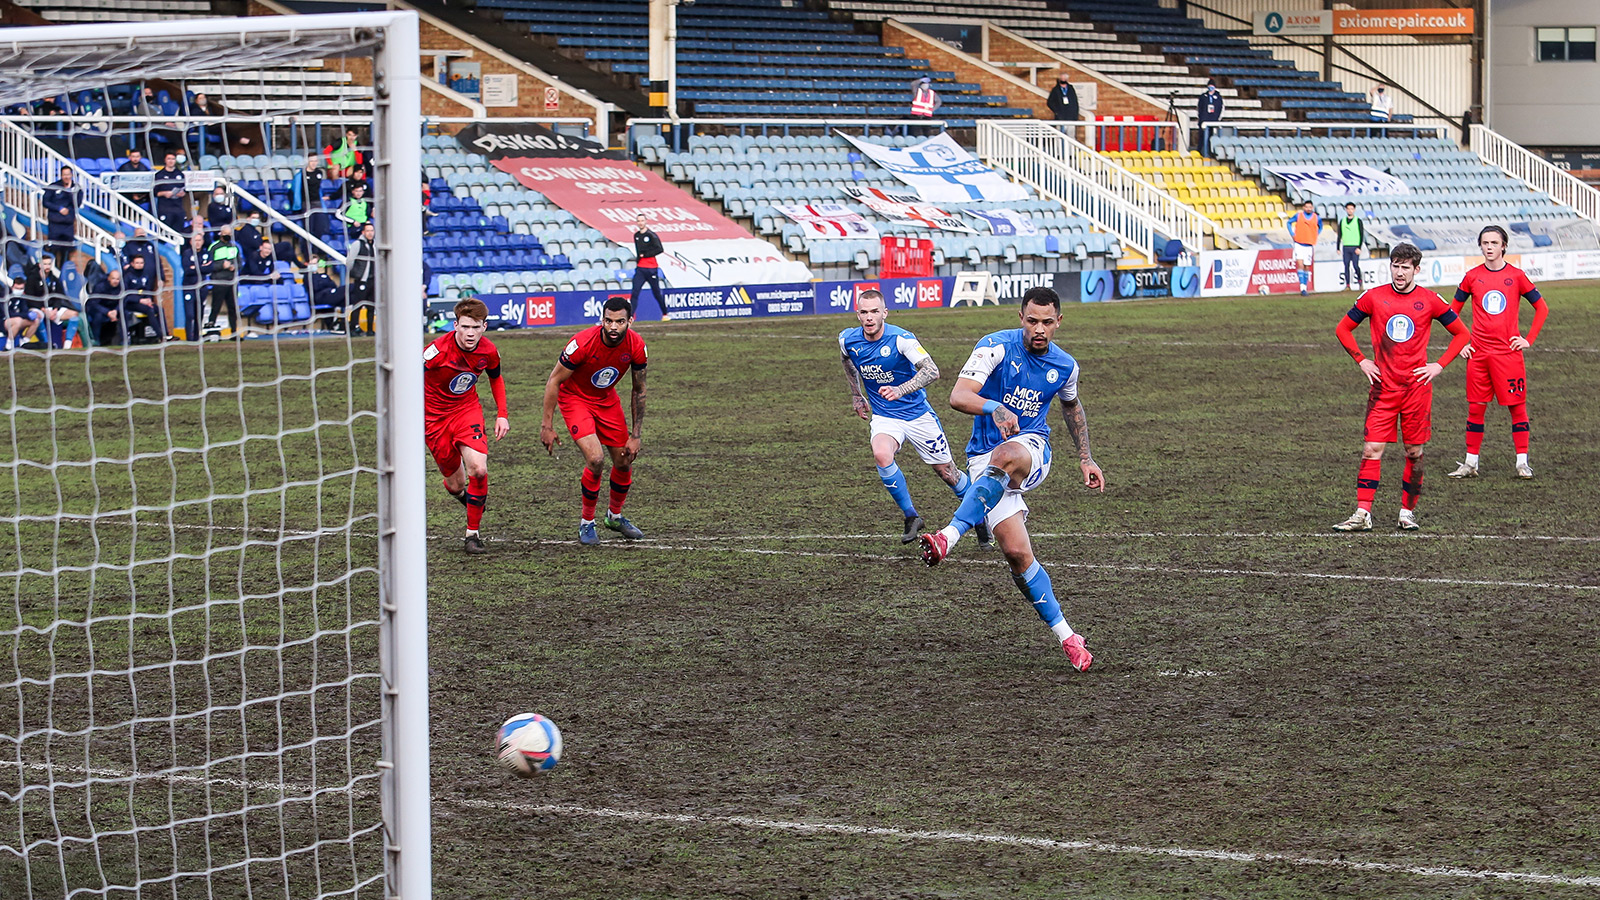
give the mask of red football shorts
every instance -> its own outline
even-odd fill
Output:
[[[462,462],[459,447],[464,445],[487,455],[488,449],[482,407],[476,403],[469,403],[448,414],[425,420],[425,437],[428,448],[442,475],[448,477],[460,469]]]
[[[1526,403],[1525,386],[1526,379],[1524,358],[1522,353],[1492,354],[1476,353],[1467,360],[1466,379],[1466,396],[1469,403],[1487,403],[1495,401],[1506,407]]]
[[[560,394],[558,398],[559,408],[570,434],[575,441],[588,435],[597,435],[602,445],[608,447],[624,447],[628,439],[627,425],[619,401],[601,405],[575,394]]]
[[[1364,441],[1386,443],[1395,441],[1398,435],[1406,445],[1419,445],[1427,443],[1431,437],[1431,414],[1433,395],[1433,385],[1413,385],[1401,390],[1385,390],[1379,385],[1370,386],[1364,433]]]

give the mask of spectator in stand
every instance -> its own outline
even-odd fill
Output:
[[[230,332],[235,339],[241,336],[235,288],[241,262],[240,249],[234,241],[231,227],[225,226],[220,229],[216,240],[206,249],[206,255],[209,259],[209,273],[211,281],[211,308],[204,330],[216,330],[219,311],[227,309]]]
[[[179,154],[169,150],[164,156],[164,166],[154,174],[155,213],[162,222],[180,234],[188,231],[187,193],[184,173],[179,167]]]
[[[932,118],[935,113],[942,105],[942,100],[932,87],[930,77],[924,76],[913,83],[913,91],[911,101],[911,115],[923,118]]]
[[[323,155],[328,159],[328,175],[333,178],[349,178],[354,176],[364,162],[364,157],[358,148],[357,132],[352,127],[345,131],[343,142],[336,148],[331,145],[324,148]]]
[[[205,232],[207,240],[215,240],[216,235],[223,226],[231,226],[235,220],[235,213],[227,191],[224,186],[218,185],[213,191],[205,213]]]
[[[153,329],[155,341],[165,340],[167,332],[163,310],[159,303],[159,279],[157,273],[145,266],[145,257],[135,255],[131,258],[123,273],[124,301],[120,327],[122,343],[128,343],[130,339],[141,335],[146,328]]]
[[[1364,282],[1360,265],[1360,254],[1365,242],[1364,222],[1356,214],[1355,203],[1347,202],[1344,209],[1346,214],[1337,223],[1343,262],[1343,278],[1347,289],[1364,290]]]
[[[1056,87],[1051,91],[1046,103],[1057,121],[1078,121],[1080,117],[1080,107],[1077,93],[1070,83],[1068,74],[1064,70],[1059,74]]]
[[[344,333],[346,327],[345,320],[346,297],[345,292],[331,274],[324,259],[318,255],[313,255],[307,269],[306,280],[307,291],[314,308],[337,310],[337,315],[322,319],[322,328],[338,333]]]
[[[362,308],[367,310],[368,322],[364,332],[369,334],[374,333],[371,322],[376,260],[374,225],[370,221],[362,226],[357,241],[351,246],[347,259],[347,310],[351,317],[358,317]]]
[[[4,312],[5,350],[11,350],[35,339],[38,330],[43,321],[42,304],[29,297],[26,290],[26,279],[20,275],[13,277],[10,291],[6,298]],[[20,333],[22,340],[17,340]]]
[[[4,264],[7,271],[13,268],[25,268],[31,265],[33,261],[32,257],[33,249],[38,246],[36,231],[27,228],[21,238],[13,236],[7,230],[4,240]]]
[[[321,188],[323,180],[320,157],[316,154],[309,154],[303,169],[295,174],[291,182],[288,207],[291,219],[303,229],[313,235],[320,237],[327,231],[326,214],[322,211]],[[309,252],[309,246],[301,248],[305,252]]]
[[[151,172],[149,163],[144,160],[141,150],[136,149],[128,149],[126,160],[118,166],[117,171],[122,173],[143,172]],[[149,191],[130,191],[123,193],[129,200],[148,212],[152,212],[151,203],[151,195]]]
[[[197,158],[204,155],[213,148],[222,153],[228,153],[224,123],[200,123],[189,130],[188,135],[191,150]],[[190,104],[190,115],[220,118],[226,114],[218,105],[210,103],[206,94],[202,92],[196,92]]]
[[[113,268],[105,272],[90,284],[85,307],[85,316],[88,322],[90,335],[98,346],[111,346],[117,344],[123,310],[125,292],[121,280],[121,270]]]
[[[636,257],[636,266],[632,281],[630,304],[632,314],[636,316],[642,287],[647,283],[651,285],[655,299],[660,309],[662,321],[670,321],[670,315],[665,301],[657,256],[664,252],[664,247],[659,237],[650,228],[646,217],[642,214],[636,217],[636,231],[634,237]]]
[[[199,312],[205,298],[203,282],[208,273],[210,261],[205,249],[205,239],[201,232],[197,231],[191,234],[180,255],[181,263],[180,287],[183,301],[185,335],[190,340],[198,340],[200,335],[198,326]]]
[[[258,243],[256,251],[245,256],[240,277],[241,283],[258,284],[272,284],[278,282],[277,257],[273,243],[263,240]]]
[[[1208,78],[1205,91],[1201,93],[1197,99],[1197,120],[1199,124],[1199,147],[1201,155],[1209,158],[1211,154],[1211,144],[1215,129],[1207,128],[1205,123],[1221,121],[1225,108],[1225,101],[1213,80]]]
[[[424,171],[421,177],[422,230],[424,235],[431,233],[431,221],[435,214],[430,210],[433,196],[428,177]]]
[[[77,330],[75,322],[82,307],[68,296],[53,257],[48,254],[42,254],[37,264],[31,263],[24,267],[27,294],[42,312],[45,320],[61,325],[65,324],[68,330],[63,338],[68,343]]]
[[[242,256],[247,258],[255,254],[259,245],[267,239],[262,222],[262,216],[259,209],[251,208],[245,213],[245,220],[234,229],[235,242],[238,246]]]
[[[1370,114],[1371,121],[1378,122],[1387,122],[1391,121],[1393,110],[1393,99],[1388,93],[1385,85],[1380,83],[1369,91],[1368,98],[1371,105]]]
[[[122,265],[126,268],[133,258],[142,258],[145,262],[145,268],[152,273],[159,283],[161,279],[161,274],[156,246],[142,226],[136,226],[132,239],[124,239],[119,255]],[[121,240],[124,236],[119,232],[117,236]]]
[[[359,235],[363,227],[374,218],[373,204],[366,196],[366,185],[360,182],[355,182],[349,186],[350,197],[337,213],[337,217],[346,224],[348,236],[353,238]]]
[[[58,265],[63,263],[76,246],[75,230],[82,190],[74,184],[74,173],[70,167],[62,166],[58,179],[43,192],[41,201],[46,210],[48,250],[56,256]]]

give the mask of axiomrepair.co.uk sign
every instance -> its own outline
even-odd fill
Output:
[[[1321,11],[1268,9],[1255,11],[1253,18],[1255,35],[1282,36],[1303,36],[1349,34],[1354,35],[1418,35],[1473,34],[1475,30],[1474,12],[1469,9],[1415,9],[1329,10]]]

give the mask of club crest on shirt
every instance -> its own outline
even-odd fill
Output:
[[[473,372],[463,372],[451,379],[447,387],[450,392],[458,395],[467,393],[475,387],[479,376]]]
[[[1507,308],[1507,299],[1505,294],[1498,290],[1493,290],[1484,295],[1482,302],[1482,307],[1485,312],[1495,316],[1501,313]]]
[[[1059,378],[1058,370],[1051,368],[1046,375],[1046,381],[1051,384],[1056,383]]]
[[[1409,317],[1396,315],[1390,318],[1385,326],[1385,332],[1389,339],[1397,343],[1403,343],[1411,339],[1415,333],[1415,325]]]
[[[891,355],[892,349],[887,345],[883,345],[879,351],[879,355],[883,357],[887,357]]]
[[[597,388],[604,389],[612,386],[617,380],[620,374],[617,368],[608,366],[596,371],[591,378],[591,383]]]

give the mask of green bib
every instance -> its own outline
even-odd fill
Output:
[[[1359,219],[1346,218],[1340,220],[1340,234],[1342,246],[1358,246],[1362,243],[1361,236],[1362,229]]]

